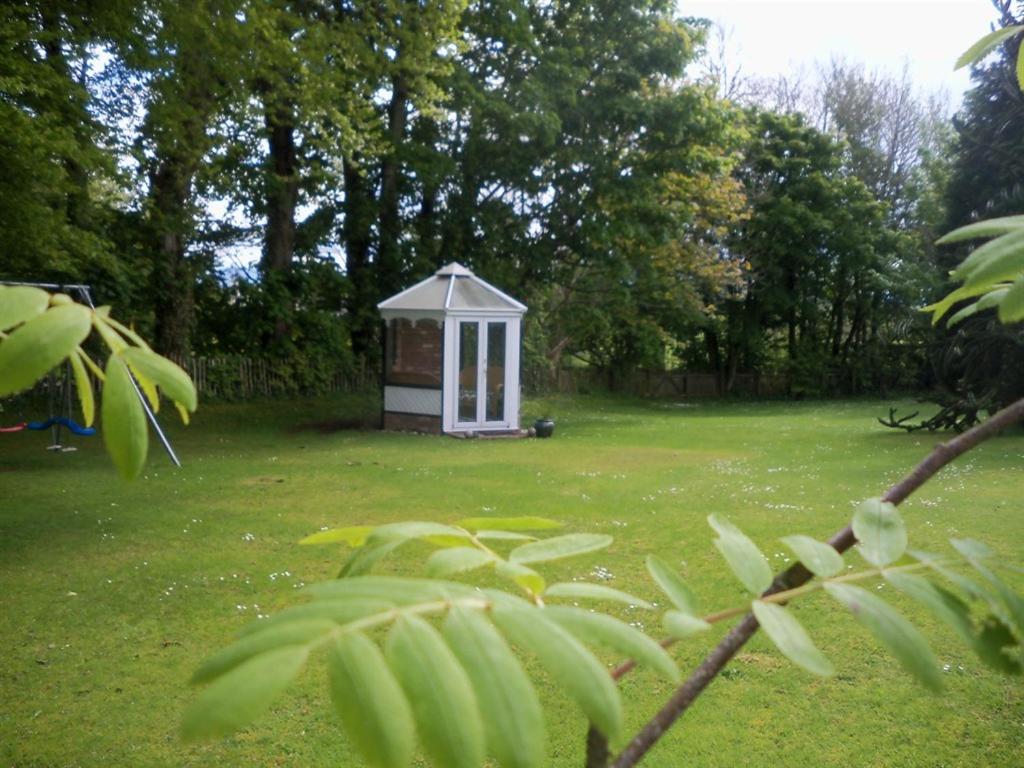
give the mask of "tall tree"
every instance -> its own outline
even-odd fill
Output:
[[[114,173],[112,157],[103,147],[102,129],[91,115],[88,87],[90,53],[108,31],[117,8],[42,0],[4,5],[0,11],[0,229],[0,250],[4,251],[3,277],[25,280],[78,280],[91,271],[115,271],[116,266],[105,230],[107,202],[97,193]]]
[[[829,372],[844,378],[844,388],[856,388],[854,380],[867,349],[878,342],[882,324],[892,320],[892,304],[898,297],[890,277],[901,245],[899,235],[885,226],[886,208],[844,164],[845,146],[806,124],[800,117],[758,113],[752,115],[751,140],[739,172],[750,206],[750,217],[734,230],[731,247],[749,262],[746,292],[730,301],[725,324],[709,328],[709,350],[727,349],[723,360],[719,352],[718,367],[730,379],[740,367],[757,370],[781,353],[796,391],[820,391]]]

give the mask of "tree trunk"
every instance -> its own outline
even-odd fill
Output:
[[[355,162],[349,158],[344,167],[345,199],[343,204],[344,216],[342,235],[345,244],[346,270],[351,286],[351,291],[347,309],[350,317],[350,331],[352,347],[355,354],[371,361],[379,352],[379,346],[374,343],[378,326],[375,304],[376,291],[369,261],[375,206],[371,185]]]
[[[388,128],[389,150],[382,160],[379,211],[379,236],[376,261],[378,300],[385,298],[402,287],[401,223],[399,206],[400,200],[400,152],[405,136],[408,109],[409,89],[405,76],[400,74],[394,77],[392,83],[392,95],[388,110]]]
[[[186,208],[189,197],[193,170],[178,158],[168,156],[150,176],[150,189],[152,238],[155,249],[151,283],[155,315],[154,342],[158,352],[173,357],[180,357],[189,353],[194,310],[193,288],[195,277],[186,257],[186,233],[189,229]]]
[[[268,106],[265,117],[269,144],[269,166],[266,184],[266,208],[267,222],[265,230],[262,267],[265,273],[286,272],[292,266],[295,244],[295,213],[298,196],[298,164],[294,136],[294,116],[291,107],[272,108]]]
[[[191,350],[191,333],[194,317],[194,291],[195,273],[187,257],[187,245],[194,228],[191,206],[194,177],[210,145],[207,126],[217,102],[216,87],[204,51],[185,48],[178,52],[174,78],[170,81],[167,97],[176,101],[176,109],[164,114],[165,123],[160,125],[147,124],[145,130],[155,137],[154,157],[149,175],[150,185],[148,207],[149,227],[154,259],[151,281],[155,314],[155,344],[158,352],[179,357]]]

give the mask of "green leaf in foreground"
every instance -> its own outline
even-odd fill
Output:
[[[472,597],[478,595],[474,589],[464,584],[430,579],[398,577],[394,576],[360,576],[319,582],[308,586],[303,590],[318,599],[337,600],[376,600],[391,601],[398,605],[406,605],[421,602],[448,600],[454,597]]]
[[[437,765],[454,768],[478,768],[484,759],[484,733],[479,711],[470,681],[466,673],[440,635],[432,626],[419,617],[406,615],[397,619],[387,637],[385,654],[389,664],[410,701],[420,737],[428,754]]]
[[[436,541],[440,546],[454,545],[459,546],[467,544],[469,539],[469,533],[454,527],[429,521],[409,521],[388,524],[377,526],[369,536],[367,540],[368,544],[375,545],[414,539],[428,539]]]
[[[714,542],[736,576],[752,594],[761,595],[772,583],[772,573],[769,563],[757,546],[733,524],[725,518],[712,514],[707,517],[709,523],[719,536]]]
[[[646,559],[646,566],[650,575],[676,608],[686,614],[695,615],[697,611],[695,599],[691,591],[682,578],[671,566],[662,559],[654,555],[649,555]]]
[[[978,656],[982,661],[998,671],[1012,674],[1020,672],[1020,665],[1001,651],[1006,645],[1006,635],[997,632],[997,626],[1006,627],[1000,622],[992,623],[989,633],[975,631],[968,606],[954,594],[918,575],[904,572],[886,573],[885,578],[896,587],[930,609],[932,613],[953,628],[956,633]]]
[[[615,739],[622,727],[621,703],[618,690],[605,668],[581,643],[565,630],[544,616],[542,610],[528,606],[518,607],[499,605],[492,612],[493,620],[514,643],[533,652],[554,679],[568,692],[599,731],[610,739]]]
[[[91,427],[95,419],[95,403],[91,380],[81,357],[82,353],[80,348],[76,348],[68,358],[74,375],[75,386],[82,412],[85,427]]]
[[[527,564],[537,562],[542,562],[580,555],[600,550],[609,546],[613,540],[611,536],[599,534],[584,534],[580,533],[561,536],[529,543],[518,547],[512,550],[509,555],[509,561],[518,564]]]
[[[374,530],[373,526],[362,525],[360,526],[351,526],[323,531],[312,534],[300,540],[299,544],[304,545],[334,543],[344,543],[353,547],[359,547],[364,545],[370,533]]]
[[[835,549],[826,543],[818,541],[805,535],[792,535],[780,539],[796,556],[807,569],[817,576],[824,578],[832,576],[839,572],[843,566],[843,558]]]
[[[45,312],[50,302],[49,294],[41,289],[28,286],[0,286],[0,331],[5,331],[29,320]]]
[[[293,622],[314,619],[322,619],[338,624],[344,624],[370,615],[387,611],[395,607],[395,602],[379,599],[357,598],[353,599],[324,599],[291,606],[273,614],[264,619],[253,622],[239,631],[242,637],[260,633],[274,627]]]
[[[659,673],[671,682],[677,682],[680,676],[679,671],[672,659],[660,644],[633,627],[610,616],[578,608],[565,606],[546,606],[545,614],[582,641],[599,645],[617,652]]]
[[[69,355],[88,335],[90,327],[90,311],[76,303],[54,307],[30,319],[12,332],[6,339],[0,340],[0,397],[11,395],[30,387]]]
[[[900,558],[907,548],[907,533],[902,519],[894,505],[877,498],[871,498],[860,503],[855,511],[852,523],[853,531],[858,541],[858,548],[862,556],[870,563],[878,567],[883,567]]]
[[[344,564],[339,573],[339,578],[361,576],[367,574],[378,561],[384,558],[409,541],[408,539],[398,539],[376,546],[364,546],[357,549]]]
[[[963,67],[977,62],[999,45],[1008,39],[1021,32],[1024,27],[1016,25],[998,29],[985,35],[969,47],[956,61],[955,70]]]
[[[1000,307],[1003,300],[1009,291],[1009,288],[998,288],[983,295],[981,298],[959,310],[951,316],[947,322],[947,326],[951,328],[966,319],[982,311],[996,307]]]
[[[826,582],[823,587],[833,597],[848,608],[857,620],[871,631],[893,654],[907,671],[930,690],[939,691],[942,685],[938,664],[927,642],[918,630],[886,603],[866,590],[852,585]]]
[[[550,597],[572,599],[586,599],[602,601],[613,601],[650,610],[654,607],[648,602],[631,594],[602,585],[583,582],[566,582],[553,585],[547,588],[544,593],[545,598]]]
[[[108,452],[121,475],[129,480],[139,476],[146,459],[148,435],[145,415],[140,400],[133,386],[128,368],[117,354],[111,354],[106,367],[104,389],[101,407],[103,434]]]
[[[783,655],[802,668],[816,675],[827,676],[834,674],[834,667],[815,645],[803,627],[787,609],[775,604],[755,600],[752,604],[752,610],[761,627]]]
[[[486,530],[491,531],[507,531],[511,532],[549,530],[563,527],[563,523],[545,518],[528,516],[520,517],[485,517],[469,518],[458,521],[455,525],[474,531]]]
[[[191,682],[197,684],[211,681],[235,668],[253,657],[284,646],[307,644],[337,628],[335,623],[321,618],[298,620],[274,626],[246,635],[228,647],[221,650],[203,662],[193,676]]]
[[[698,617],[676,610],[670,610],[663,616],[663,627],[668,634],[675,638],[682,639],[711,628],[711,624]]]
[[[547,583],[541,575],[529,567],[508,561],[497,560],[495,568],[497,575],[512,582],[534,594],[541,594],[545,589]]]
[[[327,660],[330,679],[331,697],[337,712],[354,745],[373,768],[405,768],[411,763],[415,745],[415,729],[412,712],[406,697],[377,646],[362,633],[351,633],[339,637],[331,646]]]
[[[981,246],[972,255],[984,252],[984,259],[980,260],[965,276],[963,288],[968,289],[976,288],[986,292],[1000,282],[1014,279],[1024,268],[1024,230],[1019,230],[1000,237]]]
[[[1024,639],[1024,600],[1002,579],[981,561],[992,555],[991,551],[985,544],[969,539],[951,539],[950,543],[968,562],[971,566],[993,586],[1004,606],[1009,612],[1006,616],[1006,623],[1012,625],[1019,637]]]
[[[219,678],[201,693],[185,713],[183,724],[183,736],[189,741],[226,735],[249,723],[264,712],[300,671],[309,653],[305,646],[290,645],[255,656]]]
[[[1024,319],[1024,275],[1015,280],[998,302],[998,316],[1000,321],[1005,324],[1018,322]]]
[[[191,413],[197,409],[197,394],[195,386],[187,374],[180,366],[148,349],[139,347],[128,347],[122,354],[129,366],[143,376],[156,383],[167,397],[183,406]]]
[[[1017,85],[1019,89],[1024,90],[1024,46],[1018,49],[1015,69],[1017,81]]]
[[[476,569],[493,563],[497,560],[493,554],[473,547],[457,547],[438,550],[431,555],[426,564],[427,573],[432,576],[443,577]]]
[[[479,612],[457,607],[452,609],[443,626],[443,635],[472,682],[483,719],[488,749],[504,768],[531,768],[544,764],[546,734],[543,714],[535,688],[501,635]]]
[[[1013,216],[988,219],[963,226],[946,234],[936,241],[937,246],[972,239],[987,238],[994,237],[1008,233],[1018,229],[1024,229],[1024,215]],[[971,265],[967,265],[968,271]]]
[[[536,541],[536,537],[518,532],[497,530],[477,530],[474,535],[477,539],[482,540],[528,541]]]

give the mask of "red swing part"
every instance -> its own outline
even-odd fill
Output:
[[[7,427],[0,427],[0,433],[8,433],[19,432],[25,429],[27,425],[25,421],[24,422]]]

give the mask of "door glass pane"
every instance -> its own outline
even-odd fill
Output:
[[[475,422],[477,418],[477,366],[478,344],[478,324],[474,322],[460,322],[459,330],[458,421]]]
[[[487,338],[486,421],[504,421],[505,352],[506,328],[506,322],[487,323]]]

